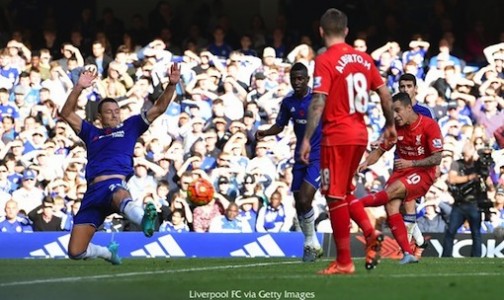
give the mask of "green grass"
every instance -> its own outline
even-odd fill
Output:
[[[210,299],[208,298],[196,298],[195,290],[199,293],[212,291],[227,292],[227,297],[214,299],[240,299],[232,296],[232,290],[241,291],[241,299],[302,299],[302,297],[285,297],[284,291],[293,292],[314,292],[304,299],[335,299],[341,300],[354,299],[430,299],[501,299],[504,276],[504,261],[500,259],[454,259],[424,258],[419,264],[403,266],[392,260],[385,260],[374,270],[368,272],[364,269],[362,260],[355,260],[357,271],[353,276],[321,276],[314,273],[328,265],[327,260],[309,264],[301,264],[298,260],[265,258],[257,259],[241,259],[133,259],[125,260],[122,266],[112,266],[101,260],[82,261],[58,260],[0,260],[0,300],[49,299],[65,299],[69,300],[130,299],[140,300],[161,299]],[[272,294],[265,294],[261,292],[282,292],[281,297],[277,298]],[[254,298],[252,293],[246,298],[245,293],[249,291],[256,294]]]

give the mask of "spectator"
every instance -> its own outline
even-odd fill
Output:
[[[292,225],[292,220],[289,220],[289,216],[287,216],[285,207],[282,202],[282,195],[279,191],[275,191],[270,197],[270,201],[268,205],[264,206],[260,209],[257,217],[256,230],[258,232],[289,232]]]
[[[219,215],[213,218],[208,231],[210,232],[223,233],[243,233],[252,232],[252,231],[248,222],[238,217],[239,213],[239,209],[237,203],[231,203],[225,211],[225,215]]]
[[[193,212],[193,230],[196,232],[208,232],[211,222],[214,218],[221,215],[221,208],[216,202],[214,198],[212,201],[205,205],[199,206],[196,207]]]
[[[13,200],[8,200],[4,206],[5,212],[5,217],[0,217],[0,233],[10,233],[29,232],[33,231],[31,224],[30,226],[30,221],[27,217],[19,215],[19,210],[17,202]]]
[[[43,200],[42,205],[37,207],[30,212],[28,216],[32,220],[33,224],[33,231],[62,231],[63,227],[62,218],[55,216],[54,207],[54,199],[50,196],[46,196]]]
[[[91,64],[96,65],[98,73],[102,79],[107,77],[108,73],[109,64],[114,60],[110,56],[105,53],[106,48],[103,42],[96,40],[92,45],[92,55],[87,57],[85,63],[86,65]]]
[[[425,197],[425,202],[422,204],[425,210],[424,215],[417,219],[417,224],[421,232],[438,233],[445,233],[447,226],[447,217],[451,210],[448,204],[442,202],[440,203],[433,193],[429,192]],[[444,205],[445,211],[439,211],[441,205]]]
[[[141,158],[136,158],[134,165],[134,175],[128,180],[127,185],[132,197],[133,201],[141,201],[143,194],[146,190],[155,190],[157,184],[154,176],[148,174],[149,169],[153,168],[156,169],[160,169],[160,167],[154,163],[149,162],[145,159]]]
[[[189,228],[186,223],[184,212],[182,209],[175,209],[172,214],[171,217],[171,222],[169,221],[165,221],[160,225],[159,232],[174,232],[178,233],[185,232],[189,232]]]
[[[37,207],[41,205],[44,196],[42,190],[36,186],[36,179],[37,175],[34,171],[30,169],[26,169],[23,173],[21,186],[18,190],[14,191],[12,195],[12,199],[16,201],[19,205],[19,209],[24,211],[25,213],[29,213]]]

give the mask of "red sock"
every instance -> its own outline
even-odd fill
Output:
[[[386,204],[389,200],[387,193],[384,191],[380,191],[380,192],[372,194],[370,194],[360,199],[360,200],[363,204],[364,207],[378,207]]]
[[[387,219],[390,228],[396,241],[399,245],[400,246],[402,251],[405,252],[412,254],[412,251],[410,245],[408,241],[407,231],[402,217],[401,214],[397,213],[388,217]]]
[[[346,201],[333,201],[328,204],[331,223],[333,231],[333,237],[335,241],[336,245],[337,255],[337,261],[339,265],[346,266],[352,262],[351,258],[350,247],[350,217],[349,213],[348,204]]]
[[[374,233],[374,229],[371,224],[368,216],[361,201],[353,195],[347,195],[346,200],[348,202],[350,214],[351,219],[356,222],[358,226],[362,229],[365,237],[367,237]]]

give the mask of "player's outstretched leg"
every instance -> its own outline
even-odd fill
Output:
[[[110,258],[105,259],[110,262],[113,265],[120,265],[122,262],[121,258],[118,254],[118,250],[119,244],[118,244],[114,241],[112,241],[107,247],[110,253]]]
[[[143,209],[138,205],[133,202],[131,198],[126,198],[121,201],[120,206],[120,211],[125,214],[128,219],[132,222],[136,224],[141,226],[145,236],[150,237],[153,235],[155,228],[157,216],[157,212],[154,203],[147,203],[144,209]]]
[[[73,254],[69,251],[68,255],[70,259],[77,260],[85,259],[102,258],[107,261],[114,265],[119,265],[122,263],[121,259],[118,254],[118,243],[113,242],[107,247],[101,246],[90,243],[85,251],[79,254]]]
[[[151,237],[154,233],[157,214],[156,208],[154,204],[149,202],[145,205],[143,218],[142,219],[141,224],[143,232],[146,237]]]

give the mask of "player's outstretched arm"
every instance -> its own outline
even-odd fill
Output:
[[[156,118],[163,114],[172,100],[175,93],[176,84],[180,81],[180,66],[175,63],[170,66],[169,81],[167,86],[163,92],[155,102],[153,106],[147,111],[147,118],[149,122],[153,122]]]
[[[366,157],[365,161],[358,166],[357,172],[361,172],[363,171],[370,166],[376,163],[385,152],[382,148],[378,147],[371,151],[369,155]]]
[[[97,77],[97,73],[96,68],[91,67],[85,69],[80,76],[77,83],[72,90],[68,96],[66,101],[62,108],[61,113],[60,113],[62,117],[70,126],[76,133],[80,132],[82,124],[82,119],[75,113],[77,106],[78,99],[83,90],[93,85]]]
[[[257,130],[255,134],[255,136],[256,140],[260,140],[265,137],[268,136],[272,135],[276,135],[283,131],[284,127],[281,127],[275,124],[273,124],[267,129],[261,130]]]

